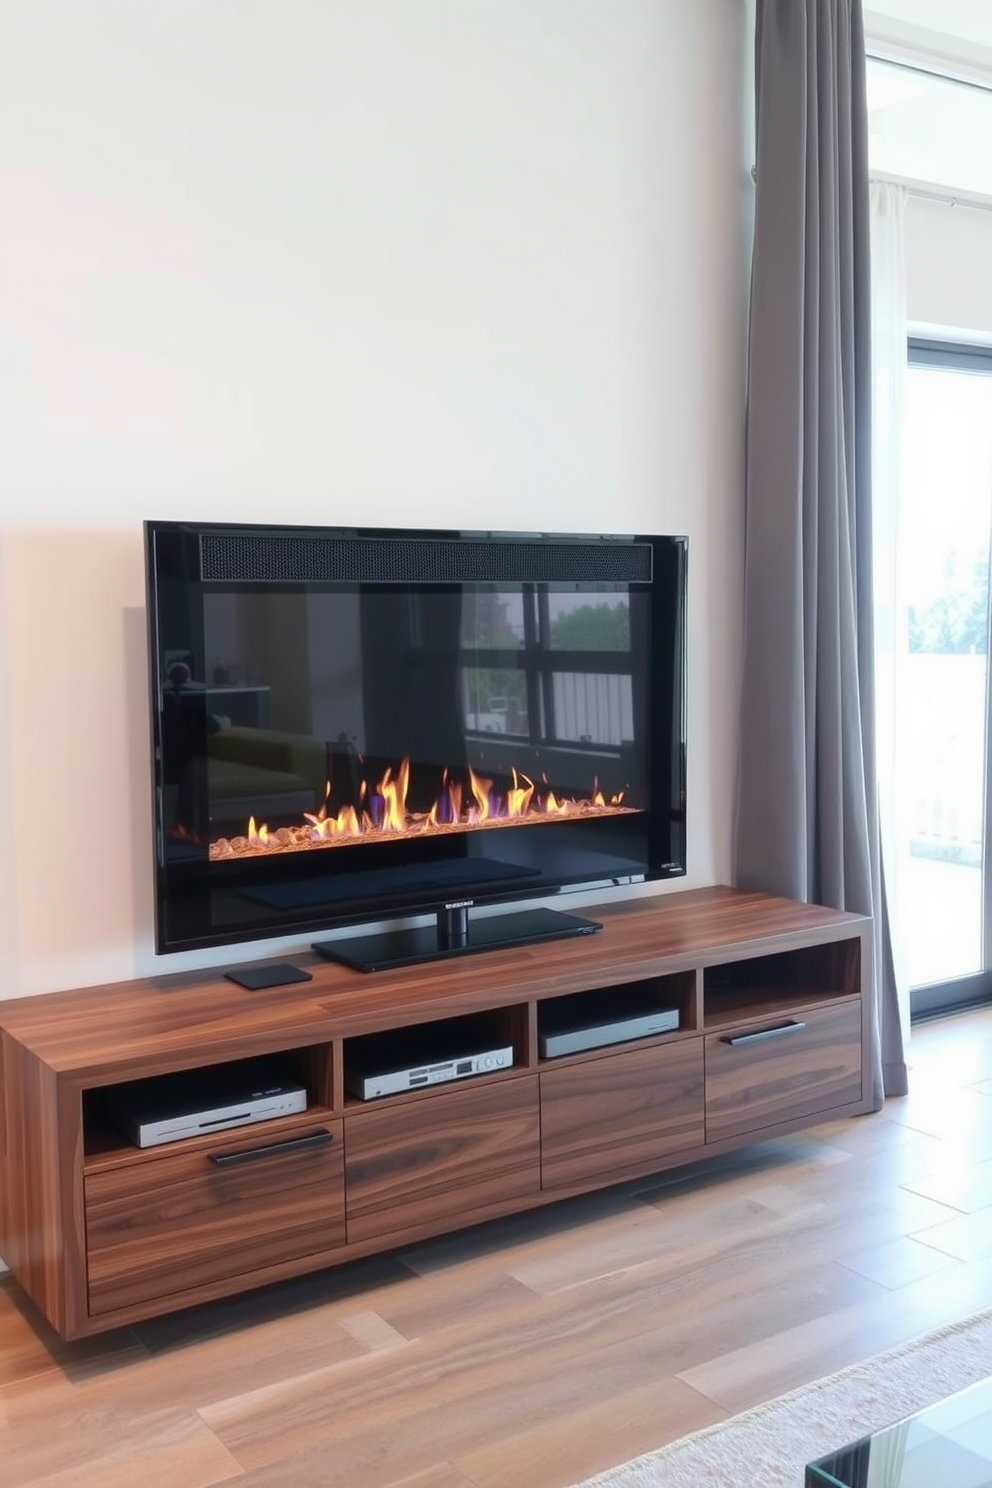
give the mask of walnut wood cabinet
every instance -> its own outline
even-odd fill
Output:
[[[249,992],[211,971],[0,1002],[0,1251],[17,1280],[61,1335],[72,1339],[717,1153],[833,1116],[866,1112],[871,926],[864,917],[727,888],[665,894],[593,911],[604,927],[596,936],[484,953],[367,976],[307,955],[293,958],[314,973],[309,983]],[[307,1088],[306,1112],[152,1147],[138,1148],[114,1126],[112,1095],[120,1084],[221,1066],[250,1056],[293,1076]],[[512,1063],[492,1072],[366,1102],[349,1093],[349,1062],[376,1037],[433,1026],[513,1048]],[[542,1032],[551,1009],[611,1005],[678,1010],[677,1029],[581,1053],[544,1058]]]

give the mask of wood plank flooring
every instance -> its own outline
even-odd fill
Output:
[[[263,1488],[557,1488],[992,1303],[992,1016],[992,1010],[937,1021],[913,1031],[911,1093],[876,1116],[833,1123],[659,1178],[636,1183],[75,1345],[62,1344],[38,1318],[10,1278],[0,1279],[0,1481],[4,1487],[199,1488],[224,1483]]]

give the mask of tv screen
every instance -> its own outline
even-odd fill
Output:
[[[685,650],[686,542],[684,538],[149,523],[145,525],[154,787],[156,948],[160,953],[288,935],[319,936],[342,926],[437,915],[414,959],[472,948],[488,916],[466,918],[466,910],[685,873]],[[512,916],[521,940],[556,918]]]

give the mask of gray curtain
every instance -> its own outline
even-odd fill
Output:
[[[906,1076],[881,867],[875,753],[871,527],[869,225],[864,45],[860,0],[758,0],[756,16],[756,187],[747,404],[744,654],[736,849],[737,884],[874,916],[873,1104],[906,1091]]]

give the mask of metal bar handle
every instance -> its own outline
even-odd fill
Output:
[[[806,1025],[803,1021],[794,1021],[770,1028],[726,1038],[723,1041],[730,1046],[740,1046],[799,1032],[805,1029]]]
[[[285,1154],[329,1145],[333,1139],[333,1134],[326,1129],[303,1137],[293,1138],[259,1147],[228,1153],[210,1154],[210,1160],[215,1166],[225,1168],[254,1161],[271,1156],[280,1156]]]

